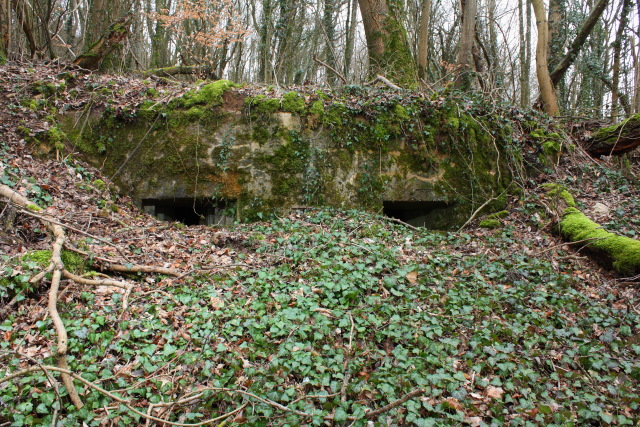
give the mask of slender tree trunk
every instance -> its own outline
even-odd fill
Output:
[[[549,7],[548,19],[549,33],[548,62],[550,70],[553,70],[561,58],[566,38],[566,27],[567,23],[563,16],[567,10],[566,0],[549,0]]]
[[[417,60],[418,72],[419,77],[424,81],[428,79],[429,38],[430,23],[431,11],[431,0],[422,0],[422,8],[419,25],[418,46]]]
[[[33,28],[33,18],[31,12],[24,1],[17,0],[13,0],[13,6],[18,22],[22,28],[24,32],[27,39],[31,57],[33,58],[37,55],[38,47],[35,38]]]
[[[612,45],[613,53],[612,78],[612,90],[611,113],[612,118],[618,115],[618,101],[620,97],[619,92],[620,68],[622,44],[625,30],[628,22],[628,15],[632,5],[631,0],[623,0],[622,8],[620,14],[620,22],[617,30],[615,39]],[[625,114],[630,115],[630,111],[627,104],[625,108]]]
[[[526,7],[528,13],[530,9],[528,0],[518,0],[519,24],[519,40],[520,44],[519,49],[520,77],[520,103],[521,107],[527,107],[530,103],[530,72],[529,52],[530,46],[530,19],[525,23],[525,15],[524,8]]]
[[[64,29],[63,36],[64,34],[64,40],[68,46],[71,52],[75,52],[76,35],[76,31],[78,27],[79,23],[79,16],[77,12],[76,6],[77,4],[76,0],[69,0],[67,11],[68,14],[65,20]]]
[[[489,41],[488,55],[491,63],[491,72],[493,80],[499,79],[501,74],[501,65],[498,56],[498,50],[497,23],[495,13],[496,15],[496,0],[488,0],[487,7],[488,19]],[[496,80],[500,83],[502,81]]]
[[[536,72],[539,85],[543,109],[546,113],[553,117],[557,112],[557,104],[553,86],[549,72],[547,60],[548,34],[548,29],[547,16],[543,0],[531,0],[536,20],[536,24],[538,32],[538,39],[536,49]]]
[[[369,70],[371,75],[381,74],[396,83],[407,86],[415,86],[417,82],[417,67],[410,50],[405,30],[398,16],[400,9],[400,0],[359,0],[367,44],[369,60]]]
[[[262,8],[263,7],[261,22],[260,35],[259,60],[259,73],[260,77],[264,83],[272,83],[271,54],[272,29],[273,9],[272,0],[263,0]]]
[[[349,82],[350,80],[349,76],[353,74],[351,67],[353,58],[353,53],[355,42],[355,38],[357,23],[357,14],[358,0],[349,0],[348,8],[349,7],[347,18],[347,23],[345,47],[345,53],[343,75]]]
[[[549,0],[548,26],[549,28],[549,43],[547,55],[548,67],[550,71],[554,70],[557,65],[562,58],[563,53],[567,36],[567,22],[565,18],[568,7],[567,0]],[[566,106],[566,96],[565,92],[564,81],[554,82],[554,89],[557,101],[562,105]]]
[[[334,18],[335,6],[335,0],[324,0],[322,25],[325,37],[325,43],[324,56],[327,62],[332,68],[337,69],[336,59],[334,46],[335,36],[335,22]],[[333,73],[327,70],[327,81],[330,86],[335,86],[337,83],[337,76]]]
[[[638,51],[640,47],[634,37],[631,37],[630,41],[631,47],[631,53],[633,58],[634,78],[634,84],[633,97],[632,110],[633,114],[640,112],[640,54]]]
[[[10,9],[9,0],[0,0],[0,65],[4,63],[8,59],[10,51],[11,37],[11,13]]]
[[[462,90],[470,89],[472,85],[473,60],[473,52],[475,40],[475,33],[477,9],[477,0],[462,0],[461,6],[462,14],[462,28],[460,46],[457,60],[458,70],[458,75],[455,82],[455,86]]]

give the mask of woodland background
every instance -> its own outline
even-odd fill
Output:
[[[640,105],[638,86],[640,71],[638,22],[640,3],[629,0],[550,0],[547,4],[536,0],[313,0],[0,0],[0,57],[12,59],[75,60],[95,44],[116,20],[123,24],[129,33],[116,53],[100,63],[99,67],[115,70],[145,70],[173,66],[183,66],[170,72],[198,72],[239,82],[285,85],[316,84],[321,85],[360,84],[379,73],[402,85],[438,88],[446,85],[460,71],[474,71],[471,81],[455,82],[459,85],[468,85],[524,107],[536,102],[539,81],[544,101],[541,105],[547,113],[599,117],[627,115],[637,112]]]

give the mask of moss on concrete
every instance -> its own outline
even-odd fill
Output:
[[[350,92],[343,97],[321,93],[315,97],[291,91],[280,98],[273,93],[246,98],[242,116],[221,107],[223,91],[233,89],[221,81],[208,84],[165,107],[148,101],[140,105],[136,118],[124,120],[108,112],[81,131],[67,127],[75,121],[69,120],[64,128],[72,142],[110,177],[126,164],[114,178],[125,192],[141,198],[141,185],[148,191],[209,197],[213,195],[237,198],[242,218],[259,218],[258,212],[268,213],[297,204],[314,203],[379,210],[383,200],[437,200],[448,204],[446,220],[439,228],[460,225],[482,204],[493,197],[499,199],[491,204],[489,211],[503,209],[511,176],[507,163],[513,158],[504,153],[511,132],[503,119],[461,108],[456,100],[445,100],[436,106],[420,97],[395,99],[368,97],[366,90],[359,89],[361,102]]]
[[[571,242],[584,242],[584,249],[593,253],[599,261],[612,268],[619,273],[625,275],[633,275],[640,274],[640,241],[608,232],[575,208],[567,208],[564,212],[562,220],[559,225],[560,233]]]
[[[233,87],[237,87],[239,86],[227,80],[217,80],[201,87],[200,89],[188,92],[182,97],[177,99],[178,104],[188,108],[198,105],[215,106],[222,104],[222,95],[228,90]]]
[[[286,93],[283,97],[282,104],[282,110],[286,112],[297,113],[301,113],[305,110],[306,106],[305,100],[295,91],[291,91]]]

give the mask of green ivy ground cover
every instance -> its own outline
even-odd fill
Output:
[[[530,255],[535,242],[521,241],[511,225],[484,235],[414,231],[359,212],[320,211],[240,228],[247,237],[244,246],[270,262],[262,269],[233,268],[222,274],[200,275],[156,289],[141,286],[130,296],[128,312],[122,313],[121,294],[113,293],[107,303],[96,304],[96,293],[84,291],[78,300],[65,299],[61,307],[69,334],[69,368],[101,387],[132,402],[143,413],[152,404],[179,400],[201,392],[191,403],[170,407],[156,406],[156,415],[188,425],[224,414],[245,405],[243,410],[227,419],[227,424],[266,425],[322,425],[328,420],[336,425],[367,425],[366,413],[394,402],[413,390],[424,389],[423,393],[371,419],[377,425],[636,425],[640,420],[640,352],[638,303],[620,289],[590,284],[568,266],[549,257]],[[97,425],[109,418],[117,425],[143,424],[146,420],[106,396],[77,383],[86,407],[75,411],[60,388],[60,400],[41,371],[0,385],[0,421],[15,425],[50,425],[57,405],[59,423]],[[17,342],[26,349],[37,334],[55,343],[49,317],[42,316],[33,329],[24,329],[9,318],[0,326],[2,359],[11,371],[24,367],[9,349]],[[211,388],[235,390],[222,393]]]

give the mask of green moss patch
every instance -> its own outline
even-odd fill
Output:
[[[573,197],[567,190],[563,185],[554,183],[548,183],[541,186],[547,191],[547,196],[555,200],[555,205],[560,200],[564,202],[568,208],[577,206]]]
[[[189,108],[195,105],[201,105],[214,106],[222,104],[222,97],[223,93],[233,87],[237,87],[239,86],[228,80],[218,80],[203,86],[198,90],[189,92],[182,97],[179,101],[183,106]]]
[[[596,255],[598,259],[618,272],[625,275],[634,275],[640,273],[640,241],[608,232],[575,208],[567,208],[559,225],[560,231],[564,237],[573,242],[584,242],[584,248]]]
[[[73,252],[63,250],[61,254],[61,258],[66,270],[75,274],[81,273],[84,271],[85,263],[83,258],[79,255]],[[50,263],[52,254],[52,250],[40,250],[25,254],[22,258],[23,261],[29,261],[37,263],[40,268],[46,268]]]
[[[502,225],[501,221],[498,219],[484,219],[479,223],[479,227],[483,228],[492,229],[496,229],[501,227]]]

